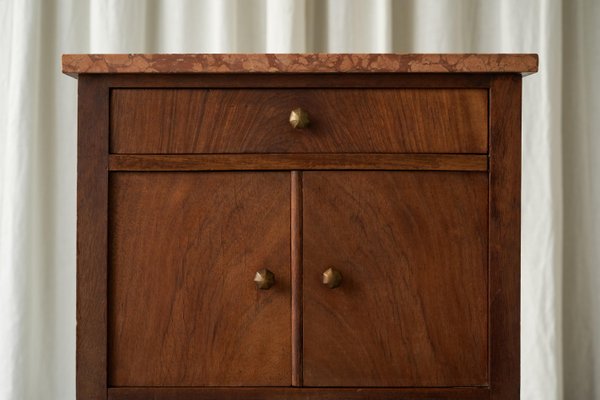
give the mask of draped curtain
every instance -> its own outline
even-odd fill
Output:
[[[522,253],[522,370],[521,391],[523,399],[600,399],[600,229],[600,100],[600,9],[600,2],[591,0],[506,0],[498,1],[454,0],[161,0],[0,0],[0,251],[0,400],[69,400],[75,398],[75,252],[76,196],[76,80],[61,74],[60,57],[61,53],[210,52],[535,52],[540,54],[540,72],[524,79]]]

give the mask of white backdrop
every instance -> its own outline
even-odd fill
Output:
[[[60,53],[175,52],[537,52],[540,56],[540,73],[524,79],[523,151],[522,320],[522,399],[600,399],[600,199],[600,98],[600,33],[600,2],[589,0],[510,0],[494,1],[440,0],[399,1],[385,0],[312,0],[164,1],[0,0],[0,279],[0,400],[74,400],[75,328],[76,80],[60,74]]]

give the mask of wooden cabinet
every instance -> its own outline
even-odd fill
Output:
[[[68,55],[63,57],[63,71],[79,77],[77,337],[77,396],[79,400],[205,399],[519,399],[520,149],[521,76],[538,70],[536,55],[308,55]]]

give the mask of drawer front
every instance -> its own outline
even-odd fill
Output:
[[[488,384],[487,235],[488,186],[486,173],[444,172],[319,172],[304,172],[303,185],[304,200],[303,361],[304,384],[308,386],[331,387],[427,387],[479,386]],[[341,286],[331,289],[321,283],[321,275],[331,267],[341,273]]]
[[[291,385],[290,271],[290,175],[282,172],[204,173],[116,173],[111,176],[109,241],[108,384],[113,387],[132,386],[287,386]],[[256,271],[264,268],[271,270],[275,276],[275,285],[268,290],[258,290],[253,279]]]
[[[114,89],[111,93],[111,117],[110,148],[112,153],[129,154],[226,153],[486,153],[488,148],[488,89],[222,89]],[[309,127],[294,130],[289,123],[290,111],[299,107],[307,111],[310,121]]]

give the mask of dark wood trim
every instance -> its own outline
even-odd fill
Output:
[[[166,74],[106,74],[109,87],[116,88],[249,88],[393,88],[488,88],[490,84],[490,74],[437,74],[433,73],[419,74],[378,74],[358,73],[356,74],[287,74],[283,75],[271,74]]]
[[[521,141],[521,75],[514,74],[494,77],[490,93],[490,158],[489,181],[490,208],[489,213],[489,257],[490,373],[491,399],[519,399],[520,393],[520,207]]]
[[[302,335],[302,282],[303,278],[302,255],[302,221],[303,209],[302,186],[302,172],[298,171],[291,171],[291,282],[291,289],[292,341],[292,386],[302,386],[303,382],[302,369],[302,346],[303,342]]]
[[[375,400],[430,399],[436,398],[464,400],[469,399],[476,399],[480,400],[489,399],[489,388],[338,388],[275,388],[271,387],[235,388],[147,388],[108,388],[108,400],[144,400],[148,399],[159,400],[213,400],[222,399],[232,400],[241,399],[264,400],[277,399],[328,400],[360,400],[364,399]]]
[[[76,311],[77,317],[76,340],[76,391],[78,399],[95,400],[106,399],[107,375],[107,326],[106,322],[107,308],[107,220],[108,176],[107,172],[108,152],[109,91],[102,76],[80,76],[78,90],[78,127],[77,228],[77,302]]]
[[[109,171],[214,171],[247,170],[321,170],[329,169],[346,170],[358,170],[362,169],[381,170],[437,170],[460,171],[488,171],[488,155],[472,154],[356,154],[221,154],[175,155],[109,155]]]

